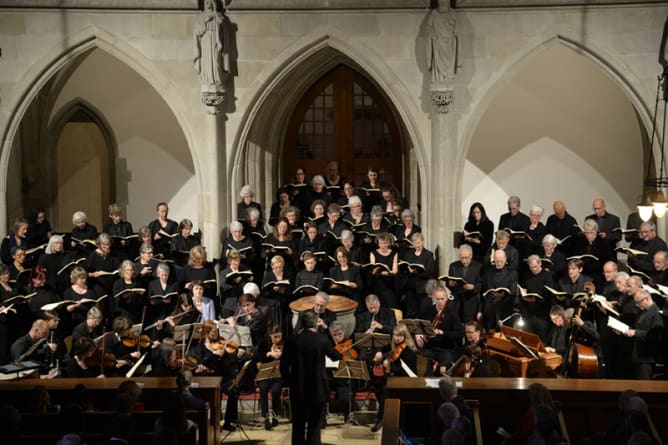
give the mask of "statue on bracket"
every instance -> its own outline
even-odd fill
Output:
[[[225,83],[229,69],[229,56],[225,50],[224,31],[225,15],[224,17],[225,5],[221,5],[224,12],[220,12],[218,0],[204,0],[204,7],[199,20],[195,26],[194,37],[196,48],[196,55],[194,59],[195,69],[200,76],[202,97],[203,103],[212,111],[224,101]]]
[[[428,68],[431,74],[433,84],[443,84],[450,83],[454,80],[455,74],[459,66],[457,62],[459,49],[458,37],[456,33],[456,20],[449,6],[449,0],[438,0],[438,6],[429,13],[427,20],[427,52]]]

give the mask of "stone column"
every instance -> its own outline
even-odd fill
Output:
[[[208,247],[208,255],[209,259],[218,257],[220,253],[220,234],[226,217],[225,213],[226,205],[226,153],[225,149],[226,141],[226,129],[225,124],[226,118],[223,113],[207,113],[203,115],[205,120],[203,140],[204,146],[202,156],[202,166],[201,170],[202,180],[202,191],[201,198],[198,204],[203,234],[203,244]]]
[[[455,170],[456,152],[456,126],[455,117],[451,110],[455,97],[453,85],[434,85],[431,89],[431,97],[432,107],[430,115],[431,121],[431,132],[432,166],[430,188],[431,192],[428,196],[431,232],[430,236],[434,244],[439,246],[439,258],[440,267],[439,274],[446,273],[448,265],[453,259],[452,249],[453,245],[453,233],[457,224],[456,220],[459,213],[456,209],[456,180],[458,176]]]

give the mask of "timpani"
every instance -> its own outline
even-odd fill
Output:
[[[337,314],[337,320],[343,324],[346,338],[350,337],[354,331],[355,325],[355,312],[358,306],[357,302],[344,296],[336,295],[330,295],[327,308]],[[299,314],[304,311],[313,308],[315,301],[315,295],[300,298],[290,303],[289,306],[293,313],[292,320],[293,329],[297,322]]]

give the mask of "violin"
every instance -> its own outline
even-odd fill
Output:
[[[224,349],[229,355],[236,354],[239,348],[239,343],[233,341],[229,341],[222,339],[217,340],[219,341],[213,341],[209,343],[208,347],[211,351],[215,352]]]
[[[395,346],[390,357],[389,362],[385,368],[385,370],[386,374],[390,374],[391,368],[391,364],[395,362],[400,359],[400,357],[404,350],[408,345],[405,341],[400,344]]]
[[[355,360],[358,358],[358,353],[353,347],[353,343],[351,339],[347,339],[335,345],[335,349],[341,354],[344,361]]]
[[[122,342],[125,347],[129,348],[133,348],[137,347],[141,349],[145,349],[150,347],[152,342],[149,336],[144,334],[137,336],[134,332],[122,337]]]
[[[276,344],[272,344],[271,348],[271,352],[282,352],[283,348],[283,343],[282,341]]]

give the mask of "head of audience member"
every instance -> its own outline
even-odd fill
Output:
[[[183,369],[178,371],[176,375],[176,384],[178,389],[182,391],[186,390],[190,387],[192,383],[193,375],[190,370]]]
[[[505,251],[499,249],[495,251],[494,252],[493,259],[494,261],[494,265],[496,270],[500,270],[505,268],[507,263],[507,257]]]
[[[473,224],[477,224],[483,221],[487,221],[488,219],[484,206],[478,202],[474,202],[470,207],[468,215],[467,222]]]
[[[609,261],[603,264],[603,273],[606,283],[610,283],[614,282],[615,277],[618,272],[618,267],[616,262],[612,261]]]
[[[527,258],[527,262],[530,272],[535,276],[536,276],[540,274],[542,270],[542,263],[540,257],[537,255],[531,255]]]
[[[592,206],[594,213],[598,218],[603,217],[606,213],[606,206],[604,200],[600,198],[597,198],[593,200]]]
[[[521,202],[519,197],[515,196],[510,196],[507,202],[508,212],[513,216],[517,215],[520,211]]]
[[[321,291],[316,293],[314,303],[313,310],[316,314],[320,315],[325,313],[327,306],[329,302],[329,295],[325,292]]]
[[[458,408],[451,402],[443,402],[439,407],[438,411],[438,415],[443,425],[443,429],[449,429],[452,425],[453,421],[460,416]]]
[[[457,397],[457,389],[455,381],[449,375],[443,375],[439,381],[439,389],[441,400],[445,402],[449,402],[453,399]]]
[[[507,231],[503,230],[498,230],[495,234],[495,238],[496,244],[498,249],[505,249],[508,245],[510,241],[510,235]]]
[[[529,212],[529,215],[532,227],[538,224],[543,216],[544,212],[544,209],[539,205],[533,204]]]
[[[559,219],[563,219],[566,215],[566,207],[563,201],[557,200],[559,201],[554,201],[553,206],[553,211],[555,216]]]

